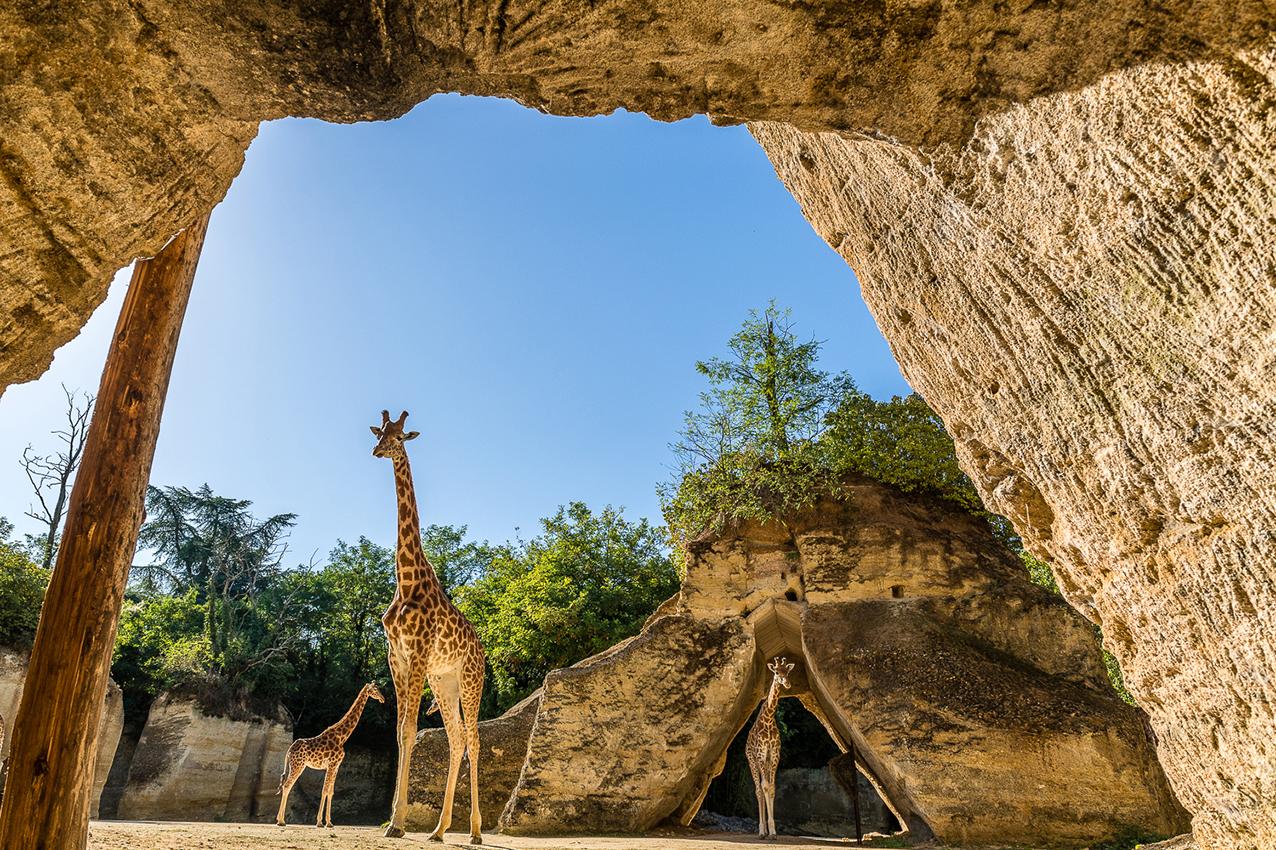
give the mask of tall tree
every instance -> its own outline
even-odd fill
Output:
[[[36,497],[25,515],[39,522],[45,531],[33,538],[35,552],[42,567],[47,571],[53,564],[75,474],[78,469],[87,437],[94,401],[93,396],[68,389],[64,384],[66,426],[50,432],[59,440],[60,448],[49,454],[37,454],[30,444],[24,449],[21,464]]]
[[[219,496],[206,484],[195,490],[183,487],[149,487],[147,493],[148,517],[139,534],[139,547],[151,551],[155,558],[134,568],[143,589],[169,591],[180,595],[193,590],[194,598],[205,607],[205,635],[215,671],[228,673],[261,663],[263,646],[251,658],[243,654],[245,647],[255,644],[245,636],[247,630],[262,627],[257,604],[259,593],[281,574],[287,531],[295,524],[296,514],[289,513],[258,519],[251,513],[251,501]]]
[[[825,418],[840,399],[842,387],[850,380],[844,375],[831,376],[815,367],[821,345],[818,340],[798,341],[789,309],[780,309],[773,300],[763,311],[752,310],[740,329],[728,342],[729,356],[697,362],[695,369],[710,380],[710,388],[700,394],[700,409],[685,413],[684,427],[672,447],[684,468],[714,463],[730,454],[745,451],[767,460],[779,460],[798,444],[814,439],[826,428]]]

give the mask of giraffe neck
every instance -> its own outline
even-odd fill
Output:
[[[343,743],[350,736],[357,725],[369,697],[366,688],[361,691],[352,705],[345,714],[331,729],[340,739]]]
[[[774,716],[780,696],[780,689],[778,680],[773,678],[772,683],[765,702],[759,719],[765,718],[768,723],[774,724]]]
[[[394,466],[398,515],[398,539],[396,553],[396,574],[400,592],[412,596],[445,595],[437,576],[425,555],[422,547],[418,508],[409,461],[405,453],[394,459]]]

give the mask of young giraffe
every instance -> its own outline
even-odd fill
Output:
[[[747,737],[746,752],[755,788],[758,806],[759,838],[773,840],[777,838],[774,813],[775,778],[780,756],[780,740],[775,718],[775,711],[780,695],[781,688],[788,689],[787,675],[795,665],[782,657],[778,657],[767,666],[774,676],[769,692],[756,720]]]
[[[331,806],[336,777],[344,758],[345,743],[357,725],[369,697],[384,703],[384,697],[373,682],[364,685],[351,707],[342,718],[317,736],[294,741],[288,750],[277,793],[282,795],[276,822],[280,827],[286,824],[286,810],[289,794],[294,784],[307,767],[326,771],[317,819],[316,827],[325,826],[325,802],[327,811],[326,826],[332,827]]]
[[[468,752],[470,780],[470,844],[482,844],[478,781],[478,714],[485,676],[485,654],[474,627],[449,600],[421,546],[418,509],[405,442],[418,437],[418,432],[404,432],[405,410],[396,422],[383,410],[381,427],[370,427],[378,442],[372,453],[393,461],[398,511],[397,591],[382,619],[389,647],[389,661],[396,692],[398,715],[399,756],[395,795],[387,837],[403,837],[408,801],[408,773],[415,740],[420,702],[427,680],[442,716],[449,745],[449,766],[439,823],[428,838],[440,842],[451,821],[455,786],[461,762]]]

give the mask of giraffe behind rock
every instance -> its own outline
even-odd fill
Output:
[[[384,703],[384,697],[373,682],[364,685],[351,707],[342,718],[317,736],[294,741],[288,751],[278,791],[281,800],[276,823],[280,826],[285,825],[288,797],[294,784],[307,767],[324,770],[326,774],[315,827],[325,826],[325,804],[326,806],[326,827],[332,827],[331,806],[336,777],[345,755],[345,744],[359,722],[368,698]]]
[[[777,656],[767,667],[773,674],[773,680],[766,699],[752,728],[747,736],[746,753],[755,788],[759,813],[759,838],[775,840],[777,836],[774,815],[775,780],[780,756],[780,738],[775,719],[775,712],[781,689],[788,689],[788,676],[795,664]]]
[[[427,680],[442,716],[449,747],[449,766],[439,822],[429,839],[440,842],[451,821],[456,780],[462,761],[468,753],[471,803],[470,843],[482,844],[478,781],[479,732],[478,714],[485,676],[485,653],[473,626],[450,601],[422,548],[417,502],[405,442],[418,436],[417,431],[404,432],[405,410],[396,422],[383,410],[381,427],[370,427],[378,442],[372,454],[392,460],[396,487],[398,538],[396,553],[397,592],[382,619],[389,647],[389,662],[395,686],[398,715],[399,759],[391,821],[384,835],[394,838],[404,836],[408,794],[408,771],[415,740],[420,701]]]

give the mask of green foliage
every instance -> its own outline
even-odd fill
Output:
[[[828,418],[829,428],[823,440],[828,465],[838,473],[855,472],[896,487],[901,490],[938,496],[972,512],[984,512],[983,505],[972,483],[958,465],[952,440],[945,430],[942,422],[919,395],[897,396],[886,402],[880,402],[848,386],[837,407]]]
[[[283,536],[294,520],[290,513],[261,520],[251,514],[251,502],[218,496],[206,488],[152,488],[141,542],[155,557],[136,567],[121,623],[112,672],[136,708],[167,689],[195,693],[213,710],[264,709],[279,701],[292,713],[298,735],[315,734],[340,717],[363,684],[374,680],[392,694],[381,617],[396,592],[394,551],[361,537],[354,543],[339,541],[321,564],[288,570],[280,566]],[[422,531],[423,545],[442,582],[479,627],[493,665],[485,712],[501,711],[538,686],[546,671],[573,663],[636,632],[655,607],[677,589],[677,578],[664,545],[664,530],[626,521],[621,512],[608,507],[598,514],[575,502],[544,521],[541,536],[495,546],[468,541],[465,527],[432,525]],[[370,740],[385,740],[394,727],[394,710],[371,710],[357,734]]]
[[[815,368],[821,345],[816,341],[798,343],[788,313],[771,304],[761,314],[754,310],[728,346],[732,356],[697,364],[697,369],[710,380],[711,387],[700,395],[700,410],[688,412],[678,439],[671,446],[680,462],[674,478],[659,489],[674,544],[681,546],[708,530],[717,530],[731,520],[763,520],[803,509],[823,495],[837,496],[848,475],[867,476],[902,489],[941,498],[989,519],[1005,538],[1012,537],[1005,521],[986,513],[970,480],[958,467],[953,443],[936,414],[916,394],[880,402],[859,391],[847,374],[830,375]]]
[[[127,693],[155,696],[161,691],[173,688],[201,689],[207,685],[212,674],[212,652],[204,630],[205,609],[193,588],[180,595],[129,592],[123,607],[112,664],[112,675]]]
[[[29,647],[34,639],[41,607],[51,573],[37,565],[20,546],[7,541],[13,526],[0,517],[0,645],[15,647]]]
[[[488,711],[501,712],[540,686],[545,674],[602,650],[637,632],[656,607],[678,589],[678,577],[664,544],[664,531],[646,522],[628,523],[621,511],[608,507],[596,514],[581,502],[575,502],[542,521],[542,533],[534,539],[487,548],[482,575],[458,591],[458,605],[476,626],[485,647],[491,668]]]
[[[1046,563],[1038,559],[1026,550],[1021,550],[1019,555],[1031,581],[1055,594],[1062,595],[1052,571]]]

